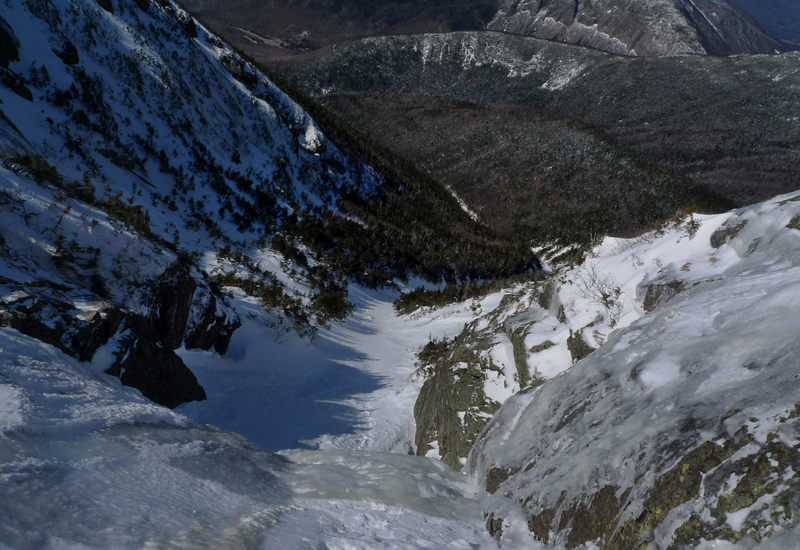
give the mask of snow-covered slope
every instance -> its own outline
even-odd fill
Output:
[[[119,386],[95,364],[80,363],[47,344],[0,327],[0,516],[0,548],[212,548],[216,549],[397,548],[491,548],[496,546],[481,527],[480,509],[467,484],[438,462],[414,457],[345,452],[294,452],[278,457],[236,435],[194,423]]]
[[[323,136],[309,116],[271,82],[171,2],[74,0],[7,3],[2,14],[3,59],[0,63],[0,125],[2,237],[0,323],[57,346],[80,360],[91,359],[96,349],[113,337],[120,345],[106,367],[124,383],[139,388],[151,399],[169,406],[204,397],[204,390],[173,350],[182,346],[225,353],[232,333],[242,322],[226,304],[225,287],[245,287],[262,302],[262,322],[279,331],[294,328],[306,334],[327,316],[314,302],[323,292],[335,308],[346,305],[334,274],[325,271],[311,283],[305,276],[314,265],[287,238],[282,250],[304,266],[285,259],[266,266],[256,259],[270,253],[270,241],[281,224],[336,211],[342,194],[368,198],[380,188],[383,180],[369,167],[348,158]],[[206,258],[207,269],[199,267],[198,258]]]
[[[301,208],[316,204],[331,204],[343,187],[349,190],[375,186],[379,179],[365,167],[352,163],[321,135],[307,114],[241,58],[171,2],[76,1],[12,3],[3,10],[3,17],[19,43],[18,60],[10,63],[3,80],[17,78],[20,86],[0,88],[3,113],[30,145],[30,149],[58,167],[65,178],[79,181],[86,175],[100,194],[106,184],[149,210],[151,226],[158,234],[180,233],[181,245],[192,249],[206,240],[208,232],[185,227],[179,222],[210,217],[218,227],[217,239],[258,237],[280,211],[271,212],[270,196],[285,208]]]
[[[555,379],[508,399],[476,441],[467,468],[487,490],[486,511],[495,518],[494,533],[506,528],[511,546],[526,538],[573,548],[592,541],[602,548],[681,547],[721,538],[750,548],[756,540],[776,536],[764,546],[782,548],[797,535],[798,443],[797,397],[800,385],[796,367],[800,229],[800,204],[796,193],[721,216],[695,218],[693,225],[628,241],[608,239],[579,267],[562,272],[558,295],[575,327],[601,313],[582,337],[609,332],[609,319],[626,328],[612,332],[602,347]],[[587,290],[597,292],[598,301],[585,300]],[[644,308],[654,311],[636,320]]]

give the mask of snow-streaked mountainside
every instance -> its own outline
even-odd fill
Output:
[[[203,396],[203,390],[172,350],[182,346],[224,352],[232,333],[241,323],[219,290],[221,284],[247,286],[273,313],[267,323],[279,331],[290,325],[302,331],[309,329],[308,311],[316,293],[308,280],[286,286],[277,275],[266,273],[251,255],[266,248],[275,229],[287,218],[298,219],[309,211],[335,210],[338,199],[346,192],[367,197],[378,190],[382,179],[368,166],[352,161],[324,138],[308,115],[282,92],[176,6],[167,2],[33,2],[7,4],[2,13],[5,49],[0,96],[4,165],[2,169],[3,247],[4,323],[54,344],[83,361],[114,334],[119,334],[120,347],[111,371],[158,402],[171,406]],[[206,254],[216,259],[217,270],[198,271],[196,260]],[[333,288],[323,274],[317,289]],[[167,365],[160,374],[152,364]]]
[[[734,4],[746,11],[774,36],[782,40],[795,49],[800,46],[800,2],[796,0],[770,0],[766,2],[755,0],[732,0]]]
[[[365,206],[362,220],[341,207],[367,204],[390,185],[376,170],[340,151],[286,95],[172,2],[143,0],[0,1],[0,396],[0,548],[214,548],[313,549],[559,547],[577,548],[788,548],[800,535],[797,471],[800,467],[796,322],[800,307],[800,195],[794,193],[722,215],[681,214],[636,239],[606,238],[590,251],[543,243],[536,249],[547,270],[518,274],[514,284],[476,278],[459,288],[400,280],[415,267],[411,257],[396,273],[379,262],[371,276],[352,268],[363,249],[340,247],[367,236],[381,221]],[[470,224],[470,206],[439,190]],[[482,256],[474,240],[458,245]],[[430,205],[416,187],[415,204]],[[447,209],[429,215],[451,221]],[[785,69],[792,57],[775,61]]]
[[[19,44],[19,61],[10,63],[12,72],[28,82],[3,89],[4,128],[13,124],[28,142],[30,150],[47,158],[66,178],[80,181],[85,175],[107,181],[112,190],[135,197],[137,203],[148,207],[154,197],[163,199],[150,214],[154,231],[168,233],[177,227],[174,212],[188,210],[199,219],[214,214],[220,234],[241,239],[262,234],[264,221],[255,216],[248,222],[232,218],[250,205],[259,205],[259,192],[272,192],[282,206],[297,208],[330,203],[341,190],[372,188],[380,182],[365,166],[352,163],[321,135],[309,117],[283,93],[177,7],[167,2],[108,2],[114,11],[107,11],[95,2],[34,2],[10,4],[2,15]],[[182,245],[194,249],[206,241],[207,232],[177,226],[184,239]],[[14,79],[8,71],[3,78]]]
[[[778,39],[771,36],[733,2],[701,0],[645,0],[637,2],[621,2],[614,0],[587,2],[568,0],[543,1],[539,0],[503,0],[495,17],[488,25],[489,29],[528,35],[573,44],[588,46],[617,54],[646,56],[688,54],[726,55],[740,53],[771,53],[785,48]]]
[[[461,303],[394,316],[387,293],[358,292],[356,314],[347,321],[320,332],[312,343],[295,338],[277,342],[259,321],[257,307],[244,296],[231,300],[246,324],[234,334],[227,359],[210,352],[180,352],[206,385],[210,398],[172,412],[150,403],[103,372],[115,342],[100,347],[91,362],[79,362],[52,346],[8,328],[0,328],[0,364],[3,542],[9,548],[69,547],[268,548],[410,548],[573,547],[630,548],[651,540],[656,548],[700,544],[710,548],[752,548],[757,535],[763,548],[789,548],[797,535],[797,376],[794,359],[800,204],[795,194],[724,215],[684,218],[636,239],[605,239],[579,266],[557,268],[549,281],[527,283]],[[453,377],[480,380],[481,392],[501,408],[478,438],[461,477],[431,458],[386,454],[409,434],[412,401],[426,379],[424,369],[415,375],[412,352],[427,342],[458,339],[462,332],[485,331],[477,362],[453,365]],[[242,431],[254,439],[290,430],[323,450],[287,451],[275,456],[233,434],[193,423],[181,413]],[[304,416],[328,414],[337,420],[310,434]],[[337,384],[359,373],[374,380],[368,384]],[[277,411],[256,394],[263,392],[280,402]],[[454,411],[463,423],[477,409]],[[263,359],[285,357],[285,368]],[[307,377],[307,384],[293,384],[291,377]]]

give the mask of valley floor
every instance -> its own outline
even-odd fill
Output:
[[[276,335],[260,324],[256,305],[242,300],[236,302],[245,324],[235,334],[225,358],[209,351],[181,351],[181,356],[207,390],[208,400],[184,404],[177,410],[193,419],[236,432],[272,451],[300,447],[379,451],[413,454],[414,429],[413,410],[422,382],[416,375],[415,354],[430,339],[453,336],[478,314],[496,307],[501,294],[494,294],[473,307],[470,303],[457,304],[425,315],[398,316],[391,304],[397,293],[350,287],[350,297],[357,309],[347,320],[320,331],[312,341],[289,334]]]

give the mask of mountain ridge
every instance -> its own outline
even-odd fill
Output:
[[[266,4],[243,1],[233,4],[210,0],[186,0],[185,7],[215,28],[237,47],[261,62],[322,48],[332,44],[373,36],[435,32],[493,30],[588,46],[615,54],[650,56],[683,54],[724,55],[743,53],[771,53],[792,48],[791,44],[772,36],[754,18],[754,8],[742,10],[736,2],[709,2],[705,0],[651,0],[635,5],[620,5],[618,0],[591,3],[569,0],[532,1],[509,0],[492,0],[459,4],[402,0],[384,2],[380,6],[364,5],[358,0],[333,5],[323,0],[289,3],[282,0],[272,0]]]
[[[742,53],[771,53],[785,49],[785,45],[770,36],[748,15],[730,2],[707,2],[703,0],[658,0],[622,5],[613,0],[589,3],[569,0],[544,1],[540,0],[505,0],[501,4],[498,12],[486,28],[493,30],[500,30],[573,44],[588,45],[614,54],[648,56],[691,54],[727,55]]]

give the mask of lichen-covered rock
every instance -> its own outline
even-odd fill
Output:
[[[425,363],[428,374],[415,404],[414,415],[416,426],[415,440],[418,455],[426,455],[432,448],[432,443],[436,442],[438,454],[445,463],[455,469],[460,469],[475,439],[500,404],[487,397],[484,391],[486,371],[495,367],[484,353],[488,347],[487,340],[471,341],[469,333],[463,333],[451,341],[431,342],[421,351],[420,358]]]
[[[711,235],[710,243],[713,248],[719,248],[740,234],[746,225],[746,221],[732,224],[728,222],[725,223]]]
[[[571,365],[567,348],[568,327],[562,322],[563,309],[554,281],[538,281],[528,282],[470,305],[474,312],[480,310],[488,299],[492,305],[466,326],[455,338],[430,341],[419,353],[419,371],[425,379],[414,409],[416,428],[417,454],[436,456],[455,469],[460,469],[477,436],[503,401],[518,391],[528,391],[543,382],[543,371],[550,377]]]
[[[574,332],[570,331],[570,335],[567,341],[567,347],[574,362],[580,361],[595,351],[595,348],[589,345],[585,340],[583,336],[583,329]]]
[[[486,518],[486,528],[488,532],[491,536],[497,540],[501,538],[502,534],[502,530],[503,522],[502,518],[496,517],[492,514],[489,514]]]
[[[737,542],[748,548],[764,538],[800,532],[800,408],[796,358],[800,350],[796,337],[797,293],[800,281],[796,234],[786,228],[787,212],[763,217],[763,205],[735,214],[732,227],[747,218],[747,230],[771,245],[746,253],[750,233],[731,239],[731,258],[740,258],[723,277],[697,281],[670,300],[670,308],[655,308],[651,314],[610,335],[606,344],[562,375],[506,401],[476,441],[465,468],[487,489],[485,514],[508,519],[522,515],[533,540],[573,549],[591,544],[603,550],[690,547],[709,540]]]
[[[643,310],[649,312],[669,301],[686,288],[686,283],[674,280],[663,280],[661,281],[643,283],[637,286],[637,299],[641,300]]]

